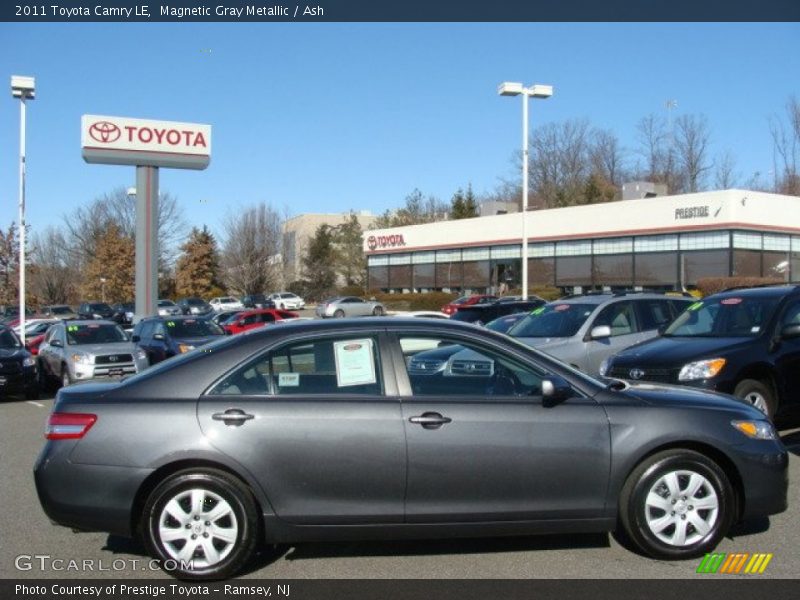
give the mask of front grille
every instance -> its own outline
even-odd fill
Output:
[[[0,360],[0,374],[13,374],[20,373],[22,370],[21,362],[17,361],[9,360]]]
[[[133,358],[131,354],[118,354],[114,355],[98,356],[95,359],[95,364],[100,365],[104,365],[108,364],[111,365],[128,363],[133,362]]]
[[[608,377],[622,379],[632,381],[645,381],[663,383],[676,383],[679,369],[657,368],[633,367],[617,367],[612,368],[607,375]],[[641,375],[637,377],[632,376],[631,371],[638,371]]]

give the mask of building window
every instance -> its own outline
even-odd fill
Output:
[[[637,237],[634,241],[634,248],[636,253],[645,252],[659,252],[676,251],[678,248],[678,235],[661,235],[659,236],[653,236]]]
[[[698,280],[707,277],[725,277],[729,275],[729,251],[725,250],[720,250],[716,251],[703,251],[682,253],[681,257],[683,264],[684,284],[689,285],[696,285]]]
[[[756,250],[747,250],[737,249],[733,251],[733,271],[731,275],[741,277],[761,277],[761,252]],[[734,240],[734,245],[737,243]]]
[[[455,250],[444,250],[436,251],[436,263],[442,263],[461,262],[461,249]]]
[[[569,242],[556,242],[556,256],[572,256],[591,255],[592,251],[592,241],[571,241]]]
[[[425,264],[434,263],[436,258],[436,253],[432,251],[426,252],[418,252],[412,253],[412,264]]]
[[[675,287],[677,282],[678,264],[678,255],[674,252],[670,252],[658,253],[653,252],[644,254],[638,254],[634,256],[635,264],[635,285],[640,286],[670,286]]]
[[[729,248],[730,244],[729,234],[726,232],[711,232],[707,233],[689,233],[680,235],[680,250],[696,250],[722,248]]]
[[[595,240],[593,243],[593,252],[595,255],[604,254],[630,254],[633,250],[633,243],[632,238],[613,238],[611,239],[605,239]]]
[[[464,262],[471,261],[477,261],[488,260],[490,257],[490,249],[487,247],[481,247],[479,248],[466,248],[462,250],[462,259]]]
[[[529,286],[551,286],[555,285],[555,258],[531,258],[528,262],[528,274]]]
[[[412,286],[412,268],[410,264],[408,265],[393,265],[389,267],[389,288],[401,290],[404,289],[410,289]]]
[[[389,264],[388,256],[384,255],[379,256],[369,256],[367,259],[368,266],[371,267],[385,266]]]
[[[529,256],[533,258],[543,258],[555,256],[555,243],[538,243],[536,244],[529,244],[528,250]]]
[[[788,252],[790,249],[790,238],[787,236],[764,234],[763,237],[763,248],[767,251],[771,251]]]
[[[417,264],[413,266],[413,284],[416,289],[429,289],[435,287],[435,264]]]
[[[389,265],[406,265],[411,264],[411,255],[407,253],[399,254],[389,255]]]
[[[580,257],[567,256],[565,257],[559,257],[556,261],[556,286],[592,286],[592,259],[590,256]]]
[[[593,260],[593,277],[594,285],[623,286],[633,286],[633,254],[622,254],[613,256],[595,256]]]
[[[462,264],[458,262],[438,263],[438,252],[437,255],[437,263],[435,269],[436,282],[435,287],[441,289],[448,289],[453,290],[462,288],[463,278],[463,271]]]
[[[762,239],[761,234],[748,232],[733,232],[733,247],[739,249],[762,250]]]
[[[491,256],[492,260],[501,259],[515,258],[519,259],[521,255],[521,246],[515,245],[511,246],[496,246],[491,248]]]
[[[783,281],[789,281],[789,258],[787,252],[772,252],[764,251],[762,255],[762,276]]]
[[[369,289],[379,290],[388,289],[388,276],[389,266],[370,266],[368,269],[368,281]]]
[[[479,261],[465,261],[463,264],[463,288],[480,289],[490,286],[490,262],[487,260]]]

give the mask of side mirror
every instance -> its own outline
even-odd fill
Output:
[[[132,335],[131,337],[131,341],[135,343],[137,343],[142,340],[141,339],[139,335]]]
[[[800,324],[789,324],[782,327],[780,333],[780,338],[784,340],[795,339],[800,337]]]
[[[54,339],[50,342],[50,346],[55,347],[63,347],[63,345],[60,340],[56,339]]]
[[[154,340],[164,341],[165,340],[165,336],[162,334],[154,334],[153,337]]]
[[[591,339],[601,339],[611,337],[611,328],[605,324],[601,326],[597,326],[592,329],[590,335]]]
[[[544,406],[551,407],[573,396],[573,391],[571,386],[568,381],[561,377],[556,375],[551,375],[542,379],[542,394]]]

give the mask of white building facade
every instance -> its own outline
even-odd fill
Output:
[[[800,283],[800,197],[733,189],[527,212],[529,286],[555,286],[567,291],[584,291],[588,289],[624,289],[675,290],[691,288],[700,278],[723,276],[756,276]],[[426,291],[493,292],[520,287],[521,261],[522,213],[500,215],[370,231],[364,233],[364,251],[368,258],[368,289],[395,292]]]

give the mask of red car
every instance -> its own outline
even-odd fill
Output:
[[[470,305],[488,303],[497,300],[499,297],[492,295],[471,295],[469,296],[462,296],[443,306],[442,305],[441,311],[449,316],[453,314],[461,307]]]
[[[26,347],[32,355],[38,355],[39,347],[44,339],[46,334],[42,333],[31,338],[26,338]]]
[[[273,309],[258,309],[240,312],[230,319],[221,325],[227,334],[232,335],[237,334],[252,329],[264,326],[281,320],[300,317],[297,313],[283,310]]]

